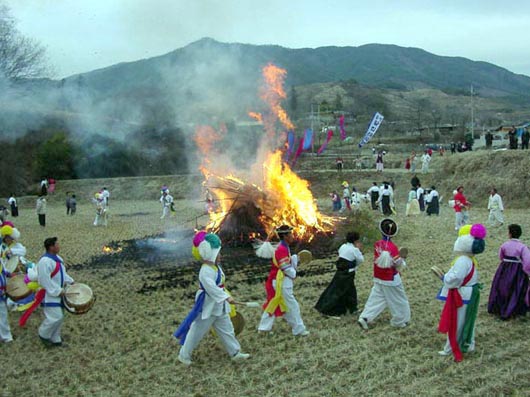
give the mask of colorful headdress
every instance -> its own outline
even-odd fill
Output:
[[[467,253],[475,255],[483,252],[485,248],[485,243],[484,239],[487,235],[487,231],[485,227],[481,224],[476,224],[472,225],[466,225],[462,226],[459,230],[458,237],[454,245],[454,251],[457,252]]]
[[[9,225],[5,225],[0,228],[0,234],[2,238],[6,237],[10,237],[14,240],[16,240],[20,239],[20,232],[15,228]]]
[[[221,240],[217,235],[212,233],[208,233],[204,231],[199,231],[194,237],[193,241],[192,254],[195,259],[208,261],[215,262],[216,259],[221,249]]]
[[[343,181],[342,184],[342,186],[346,188],[350,186],[349,185],[347,181]]]

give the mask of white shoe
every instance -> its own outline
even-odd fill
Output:
[[[187,366],[190,366],[192,363],[193,362],[189,359],[187,359],[183,357],[179,354],[178,356],[178,360],[182,363]]]
[[[360,317],[359,316],[358,322],[359,326],[364,330],[369,330],[369,328],[368,323],[366,318]]]
[[[304,337],[309,335],[310,333],[310,331],[306,330],[302,331],[301,333],[294,335],[297,336],[304,336]]]
[[[440,351],[437,353],[441,356],[448,356],[452,354],[451,352],[447,352],[444,350]]]
[[[235,361],[239,361],[248,359],[250,356],[250,354],[238,352],[236,355],[232,356],[232,360]]]

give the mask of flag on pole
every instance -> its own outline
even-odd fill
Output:
[[[287,157],[289,158],[292,154],[294,152],[295,138],[294,132],[293,130],[289,130],[287,134],[287,146],[288,144]]]
[[[303,151],[307,150],[311,149],[313,141],[313,131],[310,129],[307,129],[305,130],[304,139]]]
[[[339,125],[341,140],[345,140],[346,138],[346,133],[344,125],[345,121],[345,119],[344,115],[341,115],[339,119]]]
[[[383,122],[384,116],[382,115],[378,112],[376,112],[371,120],[367,130],[364,137],[363,137],[358,146],[360,148],[365,144],[374,136],[382,122]]]
[[[317,151],[317,155],[319,155],[326,149],[328,144],[332,138],[333,136],[333,131],[332,129],[328,129],[327,134],[327,136],[326,140]]]
[[[296,163],[298,158],[301,154],[303,150],[304,144],[304,136],[301,137],[300,140],[298,148],[295,154],[292,162],[292,166],[294,167]]]

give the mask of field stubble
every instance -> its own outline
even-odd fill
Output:
[[[453,213],[445,204],[439,217],[404,218],[402,210],[397,216],[400,231],[394,242],[409,249],[408,269],[402,274],[412,310],[412,322],[406,329],[393,329],[389,324],[389,313],[383,314],[368,332],[361,332],[353,315],[336,320],[322,317],[312,308],[333,274],[332,258],[317,260],[310,266],[323,269],[298,278],[295,288],[305,322],[312,334],[302,339],[293,337],[284,321],[278,321],[272,335],[259,335],[255,331],[261,312],[247,308],[241,309],[248,325],[239,338],[244,350],[252,354],[251,360],[237,365],[231,362],[215,338],[209,334],[196,350],[194,366],[187,368],[177,362],[178,344],[171,334],[192,306],[192,295],[196,288],[196,278],[185,287],[155,289],[147,294],[137,293],[159,273],[156,262],[151,269],[127,261],[108,267],[73,266],[70,272],[77,281],[89,284],[97,294],[97,301],[91,312],[81,316],[67,315],[63,331],[68,348],[51,350],[43,348],[37,338],[37,328],[41,320],[41,313],[36,313],[23,330],[16,325],[18,314],[10,312],[10,323],[16,339],[11,345],[0,345],[4,360],[2,393],[7,395],[74,396],[276,396],[350,396],[355,394],[372,395],[529,395],[530,381],[528,319],[502,322],[486,314],[486,305],[490,284],[497,265],[497,249],[506,237],[506,229],[491,229],[488,236],[486,252],[479,257],[481,279],[485,287],[481,301],[477,331],[477,351],[458,364],[436,354],[446,340],[436,329],[442,305],[433,298],[441,284],[428,269],[434,264],[447,269],[453,257]],[[196,204],[186,201],[178,201],[178,216],[165,221],[159,220],[160,208],[156,201],[113,201],[109,228],[92,227],[93,206],[81,205],[75,217],[66,217],[61,206],[51,204],[46,229],[39,228],[33,210],[23,208],[17,222],[31,258],[36,259],[42,251],[41,245],[44,237],[56,235],[61,239],[63,257],[71,264],[89,263],[91,256],[100,255],[103,244],[151,235],[173,227],[199,211]],[[239,300],[263,300],[265,294],[261,283],[235,283],[247,277],[235,274],[226,282]],[[356,282],[361,306],[366,301],[372,285],[372,247],[368,245],[364,248],[366,260],[358,273]],[[507,222],[518,222],[529,232],[530,216],[527,211],[507,209]],[[486,210],[474,209],[471,214],[472,221],[486,221]],[[255,266],[256,276],[266,277],[268,266]],[[129,213],[144,213],[129,218]]]

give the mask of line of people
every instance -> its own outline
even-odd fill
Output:
[[[443,356],[452,355],[456,361],[461,361],[464,353],[474,352],[475,348],[475,327],[482,287],[479,278],[477,255],[485,251],[486,228],[481,223],[461,227],[453,248],[455,256],[448,271],[439,273],[441,287],[436,298],[444,302],[437,331],[447,334],[446,342],[439,354]],[[174,334],[182,343],[178,358],[185,365],[192,365],[192,353],[204,335],[213,327],[225,348],[234,361],[250,358],[248,354],[242,353],[240,345],[235,336],[230,317],[237,302],[226,289],[224,274],[220,267],[220,256],[221,242],[217,236],[209,234],[196,248],[203,263],[199,276],[200,284],[194,307]],[[406,266],[407,250],[398,248],[392,240],[398,234],[398,226],[394,220],[386,218],[378,224],[382,237],[374,244],[373,283],[371,291],[357,322],[363,330],[368,331],[382,312],[388,308],[391,314],[390,325],[399,328],[407,327],[411,320],[411,309],[400,273]],[[299,304],[294,295],[294,284],[297,274],[298,257],[290,253],[290,246],[294,241],[291,227],[284,225],[275,230],[281,242],[274,252],[270,272],[265,285],[267,299],[263,306],[264,310],[258,328],[258,332],[265,333],[271,332],[276,318],[283,316],[291,328],[294,336],[306,336],[310,334],[303,322]],[[528,275],[530,271],[530,250],[520,242],[521,230],[520,225],[509,225],[509,240],[501,246],[499,253],[501,263],[493,281],[488,307],[489,312],[499,315],[503,319],[512,318],[530,311],[530,292],[528,288]],[[332,317],[358,313],[358,305],[355,275],[364,259],[360,235],[354,231],[347,234],[345,243],[339,248],[335,274],[315,305],[315,309],[325,316]]]

